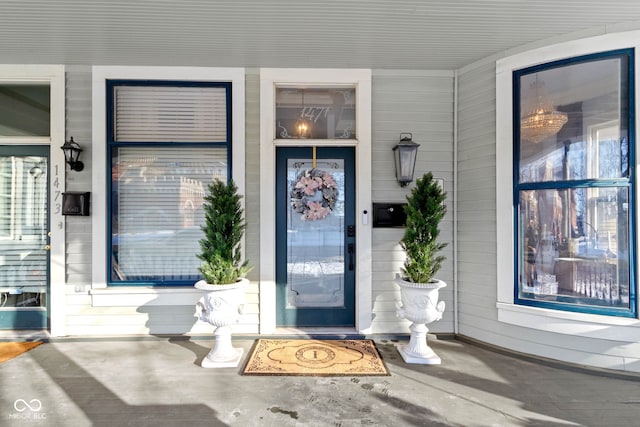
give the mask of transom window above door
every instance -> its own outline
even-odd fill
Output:
[[[0,87],[0,136],[15,137],[50,137],[50,84],[12,84],[2,83]]]
[[[279,86],[275,90],[276,105],[275,112],[275,139],[356,139],[356,90],[354,86]]]

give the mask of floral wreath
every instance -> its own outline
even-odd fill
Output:
[[[325,171],[313,168],[305,170],[298,175],[297,181],[294,185],[290,195],[293,211],[301,214],[301,220],[316,220],[323,219],[333,211],[338,197],[338,190],[337,185],[332,175]]]

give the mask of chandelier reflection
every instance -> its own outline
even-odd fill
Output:
[[[567,122],[568,118],[567,113],[554,110],[553,106],[545,91],[544,82],[538,80],[537,75],[535,80],[531,85],[526,99],[534,99],[533,105],[521,119],[520,126],[520,138],[534,143],[538,143],[552,136],[556,135]]]
[[[301,105],[301,112],[299,117],[295,124],[295,129],[297,137],[303,139],[311,137],[311,127],[312,129],[311,121],[307,119],[305,115],[306,111],[305,103],[304,98],[304,88],[301,91],[301,96],[302,100]]]

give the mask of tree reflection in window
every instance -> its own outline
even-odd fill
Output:
[[[522,304],[596,313],[633,316],[635,312],[635,290],[631,288],[633,223],[630,214],[630,195],[634,193],[632,180],[629,176],[629,130],[631,94],[629,83],[633,61],[631,49],[577,58],[515,71],[514,123],[519,123],[525,112],[525,106],[532,102],[526,89],[532,81],[545,80],[549,106],[567,116],[566,124],[534,141],[521,136],[521,129],[516,125],[514,150],[517,174],[515,179],[517,215],[516,220],[517,239],[516,302]]]

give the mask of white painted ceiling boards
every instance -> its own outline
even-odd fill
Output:
[[[215,66],[348,68],[452,70],[508,49],[575,32],[583,32],[587,35],[601,34],[613,25],[618,29],[640,27],[640,1],[631,0],[315,0],[1,0],[0,5],[0,63],[41,63],[127,65],[192,65]]]

